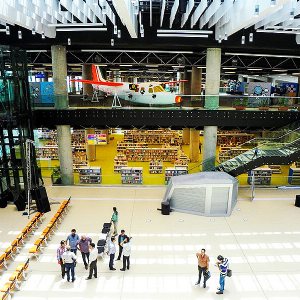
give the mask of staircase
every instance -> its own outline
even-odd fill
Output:
[[[253,139],[242,145],[249,144],[257,145],[256,147],[218,165],[210,171],[223,171],[233,176],[237,176],[247,172],[263,165],[288,165],[300,158],[300,122],[295,122],[276,131],[268,133],[273,137],[259,138]]]

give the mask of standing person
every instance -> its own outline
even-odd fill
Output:
[[[113,265],[114,261],[114,259],[116,251],[115,241],[115,237],[111,237],[111,241],[110,241],[108,246],[108,250],[107,254],[110,256],[109,267],[110,270],[116,270]]]
[[[201,155],[202,152],[202,144],[199,140],[199,151]]]
[[[66,250],[66,245],[64,240],[63,239],[60,243],[60,245],[58,249],[57,250],[57,257],[58,265],[59,263],[61,267],[61,271],[62,279],[64,279],[66,271],[65,273],[65,265],[63,261],[63,258],[62,257]]]
[[[75,269],[76,255],[72,252],[71,251],[70,246],[67,246],[65,251],[62,256],[64,264],[65,264],[67,276],[67,280],[69,283],[70,279],[70,273],[71,271],[72,282],[76,281],[75,280]]]
[[[71,234],[69,234],[66,240],[66,243],[70,246],[71,252],[73,252],[76,256],[77,252],[77,245],[79,241],[79,237],[77,233],[76,235],[76,229],[72,229],[71,232]]]
[[[220,255],[217,257],[217,261],[218,260],[216,264],[220,271],[220,276],[219,281],[220,287],[218,292],[215,293],[217,294],[223,294],[225,283],[225,278],[227,274],[228,264],[228,259],[223,257],[224,256]]]
[[[114,228],[113,235],[117,235],[117,231],[118,219],[118,212],[116,207],[113,207],[113,213],[111,219],[112,223],[113,221]]]
[[[204,281],[203,284],[203,288],[206,288],[206,278],[205,273],[209,271],[209,264],[210,260],[208,254],[207,256],[206,251],[203,247],[203,249],[201,249],[201,253],[196,253],[196,256],[198,260],[198,267],[199,275],[198,280],[195,285],[199,285],[201,280],[202,272],[203,274]]]
[[[126,263],[127,265],[127,269],[128,271],[130,267],[130,263],[131,245],[131,236],[129,239],[128,237],[122,242],[123,250],[123,268],[119,270],[124,271],[126,270]]]
[[[80,240],[78,241],[77,248],[81,253],[82,257],[85,267],[86,271],[88,269],[89,259],[90,252],[89,251],[89,246],[92,241],[91,238],[87,237],[84,235],[82,235]]]
[[[122,255],[123,248],[122,244],[123,246],[123,241],[128,238],[126,234],[125,236],[125,230],[122,229],[120,235],[118,237],[119,252],[117,260],[120,260]]]
[[[98,252],[96,248],[94,243],[90,243],[89,247],[90,249],[90,254],[89,256],[90,260],[89,267],[89,276],[85,279],[87,280],[92,279],[92,276],[94,272],[94,277],[97,278],[97,260]]]

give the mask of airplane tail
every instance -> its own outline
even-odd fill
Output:
[[[102,82],[106,82],[106,81],[102,76],[101,70],[100,70],[99,66],[93,65],[92,66],[92,73],[93,81]]]

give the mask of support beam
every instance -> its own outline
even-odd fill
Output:
[[[200,131],[193,128],[191,128],[190,131],[190,147],[189,152],[190,162],[194,163],[199,161],[199,137]]]

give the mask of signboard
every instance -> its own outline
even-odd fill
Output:
[[[87,137],[87,144],[90,145],[106,145],[107,143],[107,135],[105,134],[88,134]]]
[[[37,73],[35,76],[35,78],[45,78],[45,74],[43,73]]]

